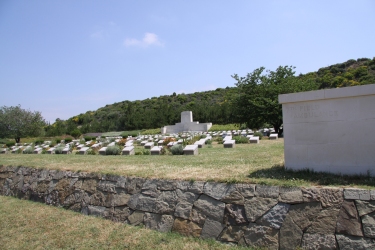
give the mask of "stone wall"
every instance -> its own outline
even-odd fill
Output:
[[[251,246],[263,246],[272,249],[295,249],[299,246],[303,249],[375,249],[375,190],[346,189],[336,188],[290,188],[249,184],[234,184],[148,179],[134,177],[112,176],[92,173],[34,169],[25,167],[8,167],[0,166],[0,194],[41,202],[51,205],[63,207],[88,215],[100,216],[114,221],[137,225],[163,232],[175,231],[184,235],[205,238],[212,238],[219,241]]]

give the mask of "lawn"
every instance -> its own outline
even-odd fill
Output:
[[[222,144],[214,144],[210,147],[200,148],[198,156],[174,155],[156,155],[109,156],[93,155],[34,155],[12,154],[0,155],[0,165],[10,166],[23,166],[74,171],[95,172],[127,176],[135,176],[147,178],[158,178],[167,179],[205,181],[254,183],[270,185],[291,186],[356,186],[366,188],[375,188],[375,179],[368,176],[344,176],[322,173],[315,173],[306,170],[296,172],[285,170],[283,165],[284,157],[283,153],[284,148],[283,139],[277,140],[261,140],[259,144],[237,144],[235,148],[223,148]],[[137,151],[141,150],[138,145]]]

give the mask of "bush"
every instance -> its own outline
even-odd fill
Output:
[[[260,141],[263,137],[263,134],[260,132],[254,132],[253,136],[254,134],[254,136],[258,136]]]
[[[212,143],[212,141],[210,140],[206,140],[205,143],[207,145],[211,145]]]
[[[82,133],[81,132],[79,129],[74,129],[74,130],[70,132],[70,135],[74,137],[75,138],[76,138],[80,137]]]
[[[183,155],[183,148],[181,144],[179,144],[172,146],[170,149],[170,150],[173,156],[174,155]]]
[[[33,148],[31,147],[26,148],[24,151],[23,149],[23,154],[33,154]]]
[[[118,142],[116,143],[121,146],[125,146],[125,145],[127,141],[128,140],[124,138],[122,139]]]
[[[61,143],[61,138],[56,138],[56,143],[58,143],[56,144]]]
[[[129,137],[127,136],[136,137],[137,137],[139,132],[137,131],[125,131],[121,133],[121,136],[125,139]]]
[[[142,154],[145,155],[150,155],[150,151],[149,150],[143,149]]]
[[[241,136],[234,136],[233,139],[233,141],[234,139],[236,144],[240,144],[249,143],[249,139],[247,137]]]
[[[36,145],[40,145],[44,143],[44,140],[40,139],[38,139],[33,143]]]
[[[176,141],[176,139],[171,137],[168,137],[163,141],[163,145],[166,146],[169,144],[167,143],[174,142]]]
[[[68,137],[70,138],[65,138],[65,143],[69,143],[72,142],[72,138]]]
[[[85,136],[84,139],[86,142],[89,141],[93,140],[92,139],[92,137],[90,136]]]
[[[91,148],[87,150],[87,155],[97,155],[97,151],[94,149]]]
[[[9,142],[5,143],[5,144],[8,148],[14,146],[15,146],[15,142]]]
[[[111,147],[107,147],[106,150],[106,155],[120,155],[121,151],[119,147],[117,146],[109,146]]]
[[[55,149],[55,154],[62,154],[63,152],[63,148],[61,147],[59,147]]]
[[[216,140],[218,143],[219,144],[223,144],[223,138],[219,136],[219,137],[216,138]]]

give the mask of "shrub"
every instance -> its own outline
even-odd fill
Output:
[[[125,145],[127,141],[127,139],[122,139],[118,142],[116,143],[121,146],[125,146]]]
[[[85,136],[84,139],[86,142],[89,141],[93,140],[92,139],[92,137],[90,136]]]
[[[63,152],[63,147],[59,147],[55,149],[55,154],[62,154]]]
[[[171,153],[174,155],[183,155],[183,148],[181,144],[179,144],[172,146],[170,149]]]
[[[61,138],[56,138],[56,143],[58,143],[56,144],[61,143]]]
[[[8,147],[10,147],[15,146],[15,142],[7,142],[5,145]]]
[[[217,137],[216,140],[218,143],[219,144],[223,144],[223,138],[221,137]]]
[[[247,137],[241,136],[235,136],[234,135],[233,140],[235,140],[235,143],[238,144],[249,143],[249,139]]]
[[[145,155],[150,155],[150,151],[149,150],[143,149],[142,154]]]
[[[43,144],[44,140],[40,139],[37,139],[34,143],[36,144],[34,145],[39,145]]]
[[[210,140],[206,140],[205,143],[207,145],[211,145],[212,143],[212,141]]]
[[[97,155],[97,151],[94,149],[91,148],[87,150],[87,155]]]
[[[254,132],[254,136],[258,136],[259,138],[260,141],[263,137],[263,134],[260,132]]]
[[[121,136],[125,139],[129,137],[127,136],[136,137],[138,136],[138,131],[125,131],[121,133]]]
[[[70,135],[74,137],[75,138],[76,138],[80,137],[82,133],[81,132],[79,129],[74,129],[74,130],[70,132]]]
[[[111,147],[107,147],[106,151],[106,155],[119,155],[121,152],[120,148],[117,146],[109,146]]]
[[[31,147],[26,148],[24,151],[23,149],[23,154],[33,154],[33,148]]]
[[[69,143],[72,142],[72,138],[68,137],[70,138],[65,138],[65,143]]]
[[[168,145],[168,143],[176,141],[176,139],[171,137],[167,137],[163,142],[163,145],[166,146]]]

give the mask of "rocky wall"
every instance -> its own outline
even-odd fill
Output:
[[[151,179],[133,177],[113,176],[92,173],[34,169],[25,167],[8,167],[0,166],[0,194],[36,201],[73,210],[88,215],[100,216],[113,221],[143,226],[162,232],[175,231],[187,236],[215,239],[219,241],[233,243],[241,245],[265,247],[271,249],[360,249],[375,249],[375,190],[328,188],[290,188],[249,184],[232,184]]]

